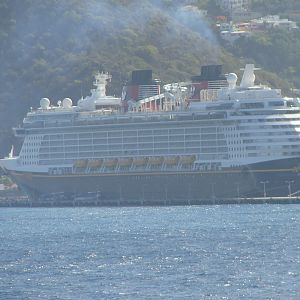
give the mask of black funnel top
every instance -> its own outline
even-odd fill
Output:
[[[202,66],[201,69],[201,75],[193,76],[192,77],[192,82],[209,81],[222,80],[226,80],[226,78],[222,73],[222,65],[208,65],[206,66]]]
[[[143,85],[152,84],[153,80],[152,79],[152,70],[136,70],[132,72],[132,79],[131,84],[136,85]]]

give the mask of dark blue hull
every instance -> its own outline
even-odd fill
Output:
[[[211,171],[161,172],[149,172],[97,174],[79,174],[59,175],[27,174],[14,172],[10,174],[17,182],[30,196],[35,201],[61,201],[73,203],[75,201],[89,201],[96,202],[100,205],[112,204],[125,205],[186,204],[195,204],[216,199],[223,199],[251,197],[285,197],[291,194],[297,195],[300,190],[300,175],[298,168],[300,158],[288,159],[256,164],[241,168]]]

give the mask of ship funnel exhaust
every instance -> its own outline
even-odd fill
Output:
[[[228,85],[225,75],[222,72],[222,65],[209,65],[201,67],[201,75],[192,76],[191,81],[192,79],[192,86],[193,94],[190,100],[193,101],[210,101],[216,98],[218,93],[218,90],[224,87],[227,87]]]

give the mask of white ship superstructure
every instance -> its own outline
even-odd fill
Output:
[[[77,106],[73,106],[71,99],[65,99],[57,106],[52,106],[47,98],[42,99],[40,108],[27,114],[22,127],[15,129],[16,135],[24,137],[24,143],[18,156],[1,160],[2,167],[33,197],[41,197],[53,193],[64,193],[71,197],[79,193],[99,192],[104,200],[121,199],[125,204],[142,199],[151,203],[161,198],[174,203],[185,199],[194,200],[212,197],[235,197],[238,185],[238,190],[248,195],[258,193],[262,186],[260,182],[267,182],[274,195],[287,193],[287,182],[293,181],[296,190],[298,185],[297,176],[300,160],[300,103],[298,98],[283,98],[280,90],[273,89],[255,84],[254,65],[246,65],[241,83],[237,87],[237,77],[234,73],[227,74],[227,87],[222,83],[218,88],[218,96],[190,101],[193,88],[191,83],[178,83],[165,86],[163,93],[158,87],[158,82],[154,81],[146,74],[146,82],[152,86],[147,89],[147,84],[138,84],[133,80],[123,94],[123,99],[106,96],[105,89],[106,81],[111,78],[106,74],[97,74],[95,82],[96,89],[92,90],[92,95],[79,101]]]

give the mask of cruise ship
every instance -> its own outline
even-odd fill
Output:
[[[106,96],[106,86],[111,77],[105,73],[97,73],[90,96],[80,99],[75,106],[69,98],[54,104],[44,97],[40,102],[40,107],[27,113],[22,125],[14,130],[16,136],[25,139],[17,156],[12,152],[5,158],[0,160],[1,167],[29,196],[32,202],[46,203],[55,199],[56,203],[94,203],[98,205],[157,205],[196,204],[211,200],[247,197],[296,195],[300,188],[300,99],[283,97],[280,90],[255,84],[255,66],[248,63],[238,86],[238,77],[234,72],[223,76],[221,66],[203,66],[201,75],[192,77],[191,81],[161,85],[160,81],[153,79],[151,70],[134,71],[130,80],[123,89],[121,98]]]

